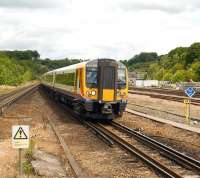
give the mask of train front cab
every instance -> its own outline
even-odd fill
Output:
[[[85,96],[84,108],[89,116],[96,119],[113,119],[116,115],[121,116],[124,111],[126,107],[127,103],[128,86],[127,85],[127,71],[126,67],[122,64],[114,60],[108,59],[98,59],[100,60],[95,60],[87,63],[85,69]]]

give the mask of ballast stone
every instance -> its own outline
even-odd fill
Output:
[[[35,171],[35,173],[41,176],[49,176],[61,178],[65,178],[66,177],[66,173],[62,166],[61,162],[60,161],[57,157],[53,155],[40,150],[36,150],[33,155],[33,159],[34,159],[31,163]]]
[[[60,165],[61,167],[61,163],[60,161],[56,156],[45,152],[40,150],[36,150],[38,151],[35,151],[33,155],[33,159],[38,160],[36,159],[41,160],[47,162],[51,164],[53,164]]]
[[[34,169],[36,174],[42,176],[48,176],[61,178],[65,178],[66,176],[65,172],[62,167],[58,166],[59,165],[49,164],[48,162],[40,160],[35,160],[37,161],[32,161],[31,163]]]

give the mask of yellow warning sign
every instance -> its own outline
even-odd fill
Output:
[[[13,148],[28,148],[29,146],[29,126],[27,125],[14,125],[16,126],[12,126],[12,144]]]

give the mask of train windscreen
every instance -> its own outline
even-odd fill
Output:
[[[88,88],[97,88],[97,68],[95,67],[87,67],[86,72],[86,84]]]
[[[118,86],[119,89],[127,87],[126,86],[126,70],[124,69],[118,69],[118,78],[117,82]]]

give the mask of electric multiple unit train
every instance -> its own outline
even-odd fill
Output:
[[[124,64],[121,63],[112,59],[98,59],[84,62],[61,68],[45,73],[42,77],[42,81],[43,85],[53,97],[66,104],[72,106],[75,112],[80,114],[84,116],[96,119],[112,119],[116,116],[121,116],[125,110],[127,104],[128,86],[128,79],[127,70]]]

